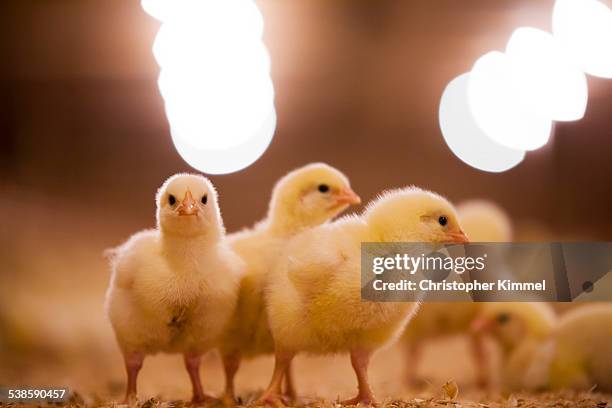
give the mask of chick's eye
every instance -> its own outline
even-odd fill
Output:
[[[326,184],[320,184],[318,187],[318,191],[322,193],[327,193],[330,189],[328,185]]]
[[[206,194],[202,196],[201,201],[202,204],[207,204],[207,196]]]
[[[176,199],[175,196],[170,194],[168,197],[168,203],[172,206],[176,203]]]
[[[438,219],[439,224],[442,226],[446,226],[448,222],[448,220],[446,216],[440,216]]]
[[[502,313],[497,316],[497,322],[502,325],[507,323],[510,319],[510,315],[506,313]]]

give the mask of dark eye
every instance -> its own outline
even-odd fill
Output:
[[[438,220],[439,224],[442,226],[446,226],[448,222],[448,220],[446,216],[440,216]]]
[[[175,196],[171,195],[169,195],[168,198],[168,203],[172,206],[176,203],[176,199]]]
[[[327,193],[329,190],[330,189],[328,185],[326,184],[320,184],[318,187],[318,191],[322,193]]]
[[[497,316],[497,322],[502,325],[507,323],[510,319],[510,315],[506,313],[502,313]]]
[[[201,199],[202,204],[207,204],[207,195],[203,195]]]

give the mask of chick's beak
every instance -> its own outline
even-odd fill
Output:
[[[446,234],[449,240],[449,242],[460,244],[464,244],[469,243],[469,239],[463,231],[460,228],[458,232],[449,232]]]
[[[187,216],[196,215],[199,210],[196,202],[193,198],[191,192],[188,190],[185,195],[177,210],[180,216]]]
[[[493,327],[493,321],[489,318],[483,316],[479,316],[470,324],[470,329],[473,334],[483,334],[489,332]]]
[[[343,204],[353,205],[360,204],[361,200],[359,196],[349,187],[348,187],[335,194],[335,200],[338,205],[345,205]]]

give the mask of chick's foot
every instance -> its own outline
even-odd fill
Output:
[[[378,407],[379,405],[378,401],[375,399],[374,395],[370,394],[371,395],[358,395],[353,398],[345,400],[339,402],[339,404],[347,406],[359,405],[360,404],[366,406],[371,406]]]

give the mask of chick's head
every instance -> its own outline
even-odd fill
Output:
[[[360,197],[351,189],[348,178],[338,170],[328,165],[321,163],[312,163],[289,173],[279,180],[274,188],[269,211],[268,218],[274,227],[288,231],[292,231],[319,225],[333,218],[344,210],[350,205],[361,203]]]
[[[472,332],[476,334],[487,334],[494,337],[506,352],[511,352],[526,339],[543,339],[551,333],[557,323],[557,317],[553,309],[548,303],[538,302],[492,302],[480,304],[480,310],[472,325]]]
[[[172,235],[189,237],[196,236],[207,236],[214,239],[218,238],[224,233],[224,229],[218,205],[216,192],[211,182],[203,176],[191,174],[178,174],[169,178],[158,190],[156,199],[157,207],[157,221],[158,227],[163,233]]]
[[[486,200],[469,200],[458,205],[457,210],[463,227],[472,242],[510,242],[512,239],[512,224],[510,219],[506,212],[500,207],[494,203]]]
[[[385,192],[376,200],[369,205],[364,215],[374,241],[383,242],[424,242],[447,243],[465,243],[469,240],[463,231],[453,206],[444,198],[437,194],[414,187]]]

